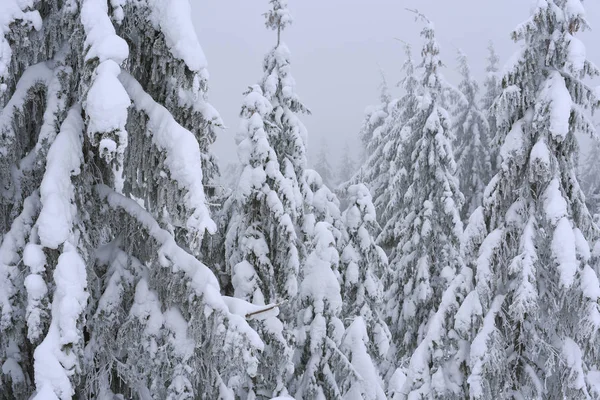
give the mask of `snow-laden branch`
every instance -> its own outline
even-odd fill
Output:
[[[81,165],[83,161],[82,136],[84,125],[79,107],[74,107],[69,112],[61,127],[60,132],[51,146],[47,156],[46,170],[40,188],[42,207],[40,214],[36,223],[41,243],[45,247],[55,249],[69,238],[77,210],[73,203],[74,197],[74,187],[71,181],[71,176],[79,174]]]
[[[201,234],[206,230],[210,233],[216,232],[216,225],[210,217],[203,188],[202,177],[201,152],[197,141],[193,134],[178,124],[166,108],[155,102],[149,94],[145,92],[139,83],[129,74],[122,72],[119,78],[133,102],[137,110],[143,111],[149,116],[148,131],[152,136],[152,141],[155,146],[166,154],[165,163],[172,177],[186,193],[182,200],[193,211],[187,222],[187,228]]]
[[[53,70],[44,62],[30,66],[26,69],[21,76],[18,82],[15,90],[10,99],[4,108],[0,109],[0,133],[5,138],[15,140],[16,134],[12,124],[15,112],[22,110],[26,102],[29,93],[31,89],[40,84],[47,87],[53,76]],[[3,145],[0,149],[0,155],[7,156],[10,149]]]
[[[172,268],[174,272],[183,271],[190,280],[190,286],[195,292],[209,307],[226,315],[230,323],[247,336],[253,346],[260,349],[264,345],[256,332],[249,327],[243,316],[231,311],[225,298],[221,296],[218,280],[210,269],[177,245],[172,235],[167,231],[161,228],[156,220],[145,210],[133,200],[124,197],[105,185],[98,185],[94,188],[100,198],[107,201],[110,206],[115,209],[120,209],[138,221],[148,233],[160,246],[158,254],[160,263],[164,266]]]
[[[0,95],[6,90],[6,86],[3,82],[2,78],[7,77],[12,55],[12,49],[6,36],[10,30],[12,24],[16,21],[21,20],[25,24],[32,26],[36,30],[40,30],[42,26],[42,20],[38,10],[26,11],[33,6],[34,0],[3,0],[0,3]]]

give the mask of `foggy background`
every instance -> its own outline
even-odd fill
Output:
[[[534,2],[524,0],[288,0],[295,21],[284,33],[282,39],[289,47],[292,57],[292,72],[297,84],[297,92],[302,100],[312,111],[312,115],[300,117],[308,129],[308,163],[312,166],[322,143],[322,137],[326,137],[332,156],[330,163],[336,171],[344,144],[350,143],[353,159],[358,159],[360,150],[358,135],[366,106],[378,103],[379,67],[385,72],[393,94],[399,93],[395,86],[402,76],[401,69],[405,50],[396,38],[412,43],[415,61],[419,62],[422,40],[419,36],[422,26],[406,8],[416,8],[434,22],[442,53],[441,57],[446,65],[443,73],[451,83],[457,84],[459,77],[456,71],[456,52],[459,47],[468,56],[473,75],[480,80],[480,87],[485,74],[488,41],[493,41],[500,60],[500,70],[518,47],[509,39],[512,29],[529,17],[529,12]],[[238,160],[234,138],[239,126],[239,114],[243,92],[262,77],[262,63],[264,56],[276,43],[276,33],[265,28],[263,14],[269,7],[268,0],[204,0],[192,2],[193,18],[200,42],[208,60],[210,77],[209,101],[221,114],[228,129],[217,131],[218,139],[213,148],[222,166]],[[600,66],[600,0],[589,0],[585,3],[588,21],[594,30],[579,36],[584,42],[590,59]],[[592,84],[600,85],[598,79]]]

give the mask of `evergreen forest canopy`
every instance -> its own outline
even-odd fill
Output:
[[[305,115],[311,113],[296,91],[286,33],[293,21],[286,0],[266,0],[265,27],[272,32],[272,49],[264,56],[263,71],[234,102],[240,102],[240,123],[236,138],[239,165],[221,172],[210,147],[223,120],[208,101],[208,65],[191,22],[189,0],[1,0],[0,17],[0,400],[362,399],[600,399],[600,145],[594,145],[586,158],[579,160],[578,137],[599,138],[592,116],[600,106],[599,69],[588,60],[579,33],[589,29],[583,0],[538,0],[530,16],[510,34],[521,47],[501,71],[499,58],[490,44],[486,79],[474,80],[466,54],[457,52],[459,84],[448,82],[433,23],[414,9],[415,29],[421,29],[421,43],[406,43],[400,96],[393,96],[384,78],[378,103],[369,107],[359,133],[365,155],[358,167],[347,149],[336,174],[324,146],[314,170],[307,168]]]

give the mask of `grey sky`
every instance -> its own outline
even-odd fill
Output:
[[[309,158],[313,158],[321,144],[321,137],[326,135],[336,164],[344,143],[348,141],[355,151],[358,146],[357,134],[367,105],[377,102],[380,65],[386,73],[390,83],[395,84],[401,77],[400,68],[404,60],[402,47],[395,37],[412,43],[416,56],[421,44],[419,33],[422,27],[405,8],[417,8],[435,23],[448,79],[456,84],[455,61],[457,48],[462,49],[469,57],[473,73],[481,79],[484,75],[488,40],[494,41],[502,65],[516,49],[509,36],[511,30],[528,17],[532,2],[526,0],[289,0],[295,23],[285,31],[283,39],[292,52],[292,71],[297,83],[297,93],[314,114],[302,118],[309,132]],[[275,34],[264,27],[262,14],[268,9],[268,0],[206,0],[192,2],[193,17],[200,41],[208,59],[210,76],[210,101],[220,112],[228,128],[220,133],[214,149],[223,164],[237,159],[234,137],[239,123],[238,115],[243,91],[262,77],[262,58],[275,42]],[[587,0],[586,5],[589,23],[597,30],[582,35],[590,59],[600,65],[600,0]]]

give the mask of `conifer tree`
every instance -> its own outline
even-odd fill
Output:
[[[486,67],[486,76],[484,83],[485,92],[483,94],[481,101],[481,110],[487,117],[489,129],[490,146],[489,150],[492,170],[493,174],[499,169],[498,155],[498,149],[499,145],[497,139],[497,132],[496,119],[492,107],[495,101],[501,93],[501,85],[499,73],[499,58],[491,41],[488,46],[488,64]]]
[[[402,161],[402,125],[416,113],[417,100],[415,91],[417,83],[410,45],[405,45],[406,60],[403,66],[404,77],[400,83],[405,92],[401,98],[390,102],[388,106],[388,113],[383,123],[376,131],[373,139],[371,155],[351,181],[352,183],[367,182],[372,195],[378,218],[382,226],[393,226],[401,209],[399,205],[399,194],[395,188],[396,182],[406,174],[401,165]],[[384,230],[380,238],[387,237],[380,244],[388,252],[396,241],[393,229]]]
[[[356,170],[356,165],[353,159],[350,148],[348,142],[346,142],[343,149],[342,155],[339,166],[337,180],[341,184],[347,182],[351,179],[354,174]]]
[[[264,119],[272,110],[271,104],[263,95],[260,87],[256,84],[247,91],[243,104],[241,130],[239,137],[238,153],[243,167],[237,188],[225,208],[230,217],[226,241],[226,256],[231,271],[234,296],[259,305],[277,303],[296,294],[296,276],[299,266],[296,231],[289,214],[295,213],[294,194],[280,170],[276,154],[270,144],[267,134],[268,127]],[[291,363],[291,348],[287,345],[290,338],[289,328],[273,316],[257,323],[257,329],[267,346],[260,358],[259,373],[250,391],[255,394],[271,396],[287,393],[286,384],[293,367]]]
[[[292,23],[292,18],[287,7],[287,0],[270,0],[271,8],[265,15],[266,19],[266,27],[277,32],[277,44],[266,56],[263,63],[264,75],[260,84],[264,95],[271,103],[273,111],[265,118],[268,124],[275,133],[271,144],[277,156],[282,174],[288,181],[295,195],[295,203],[298,208],[291,216],[293,222],[298,223],[302,215],[302,196],[300,190],[300,184],[306,165],[306,143],[307,135],[305,127],[298,117],[298,113],[310,114],[308,108],[304,106],[295,90],[295,80],[291,74],[291,55],[289,50],[282,40],[282,34],[285,28]]]
[[[362,184],[349,186],[348,193],[349,206],[343,215],[346,232],[341,256],[342,298],[344,303],[342,314],[352,321],[346,330],[342,350],[348,357],[363,379],[342,383],[342,390],[351,398],[386,399],[382,380],[379,374],[380,365],[384,365],[389,348],[391,335],[387,326],[383,309],[383,279],[387,271],[388,262],[385,252],[375,244],[376,222],[375,208],[372,202],[371,196],[366,186]]]
[[[378,144],[381,139],[379,136],[380,128],[383,124],[388,116],[388,109],[393,100],[389,89],[385,74],[381,71],[381,82],[379,88],[380,93],[378,105],[370,106],[365,110],[365,115],[361,129],[359,133],[359,137],[362,143],[365,160],[365,162],[378,146]]]
[[[472,77],[466,56],[460,51],[458,59],[459,65],[459,70],[462,76],[459,88],[467,101],[466,106],[458,108],[458,112],[454,120],[455,148],[458,176],[461,191],[466,199],[462,212],[463,219],[467,218],[475,209],[481,205],[485,186],[491,177],[492,173],[492,162],[490,152],[491,141],[489,135],[490,131],[488,121],[485,114],[480,110],[476,100],[479,89],[477,82]]]
[[[587,112],[599,106],[599,100],[583,79],[599,75],[599,70],[585,58],[585,47],[575,34],[588,28],[582,3],[578,0],[545,0],[538,3],[529,19],[515,29],[512,38],[524,45],[502,78],[502,93],[493,105],[501,147],[501,167],[486,189],[483,209],[475,212],[467,228],[466,253],[477,252],[472,264],[476,266],[475,289],[462,307],[473,310],[478,326],[471,341],[468,380],[471,398],[481,399],[499,395],[514,398],[548,398],[581,399],[598,398],[598,332],[600,320],[598,277],[590,265],[590,248],[588,241],[593,228],[592,221],[575,175],[576,133],[594,134]]]
[[[439,304],[445,289],[453,278],[463,268],[459,249],[462,227],[459,212],[463,199],[454,176],[456,167],[453,154],[450,118],[442,103],[445,84],[441,71],[443,65],[439,57],[439,47],[436,41],[433,25],[422,15],[416,14],[426,24],[421,34],[425,41],[422,51],[422,61],[419,66],[420,78],[416,87],[418,102],[415,106],[416,112],[402,128],[402,169],[406,172],[393,188],[402,194],[399,217],[393,233],[397,235],[398,241],[390,256],[390,273],[387,297],[389,318],[395,346],[391,351],[398,367],[402,366],[423,339],[432,314]]]
[[[0,4],[0,144],[1,218],[4,231],[0,253],[0,399],[51,399],[132,397],[164,399],[205,398],[234,398],[241,385],[257,373],[257,353],[264,345],[243,317],[253,306],[220,295],[219,284],[210,269],[195,258],[204,234],[216,230],[206,204],[205,186],[215,172],[213,158],[206,149],[221,118],[207,102],[207,64],[191,24],[188,1],[110,2],[99,0],[48,2],[6,0]]]
[[[295,358],[296,363],[295,378],[291,384],[294,395],[298,399],[308,398],[317,399],[342,399],[342,391],[336,380],[336,372],[344,367],[344,359],[339,360],[341,352],[339,348],[344,331],[344,326],[340,318],[342,306],[339,283],[335,273],[338,269],[339,255],[330,223],[322,221],[308,227],[307,236],[313,240],[307,245],[308,257],[301,270],[301,280],[297,319],[297,346]]]
[[[591,214],[593,215],[600,214],[600,144],[594,142],[589,150],[580,157],[579,174],[578,176],[581,183],[581,187],[586,197],[586,203]]]
[[[318,172],[322,179],[324,184],[331,188],[334,186],[335,176],[330,161],[331,156],[329,146],[327,141],[324,136],[321,141],[321,146],[318,153],[314,169]]]

